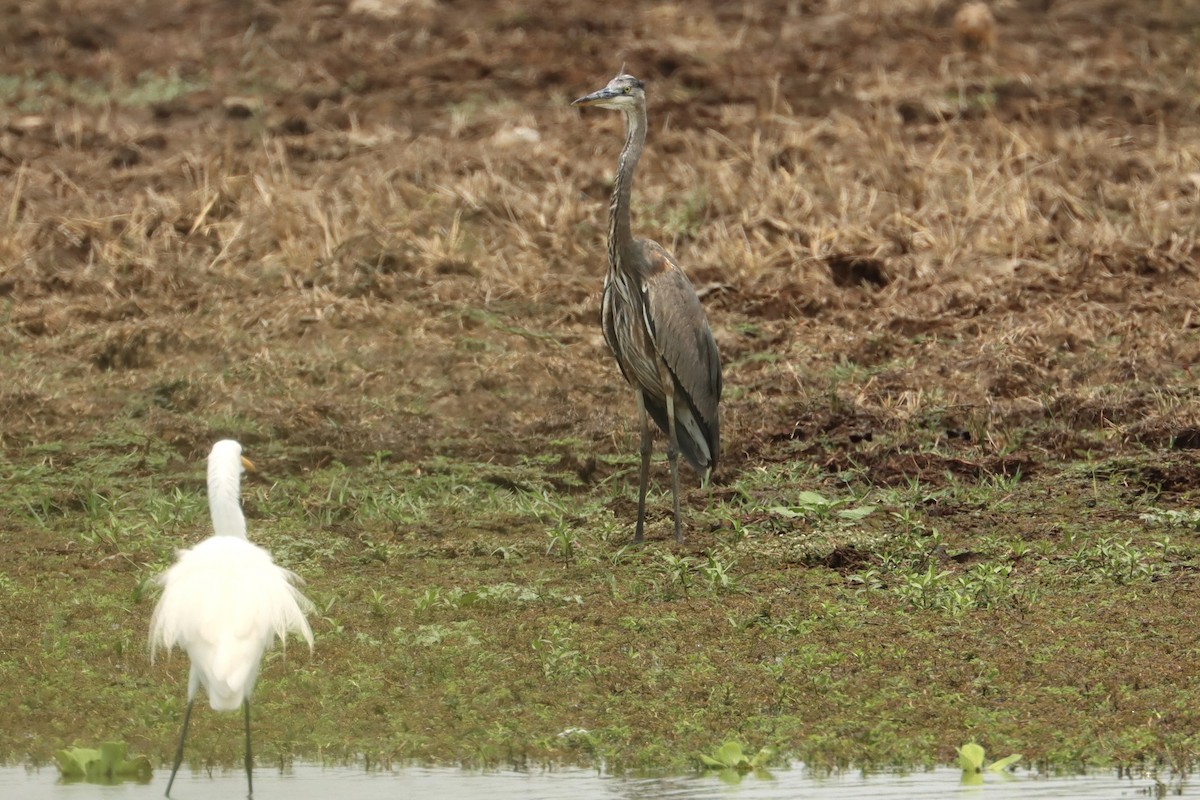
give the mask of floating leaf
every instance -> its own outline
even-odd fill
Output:
[[[766,765],[775,754],[775,752],[772,748],[764,747],[750,760],[750,766],[757,772],[765,772]],[[767,777],[771,777],[768,773]]]
[[[963,771],[961,783],[965,785],[983,785],[983,778],[985,751],[981,746],[974,742],[970,742],[958,748],[959,764]],[[1021,754],[1014,754],[990,764],[986,768],[987,772],[1000,773],[1005,777],[1011,778],[1003,770],[1022,759]]]
[[[127,747],[123,742],[103,743],[99,749],[73,747],[55,752],[55,759],[64,780],[83,780],[90,783],[113,784],[125,780],[149,781],[152,773],[152,767],[147,757],[143,756],[127,759]]]
[[[1022,754],[1014,754],[990,764],[987,768],[988,770],[994,772],[1000,772],[1022,759]]]
[[[84,748],[73,747],[69,749],[55,751],[54,758],[63,778],[70,780],[80,780],[86,777],[87,764],[100,758],[99,750]]]
[[[980,786],[984,784],[983,773],[975,771],[964,771],[961,776],[960,785],[965,786]]]
[[[719,770],[718,776],[725,783],[738,783],[746,773],[754,772],[756,777],[769,780],[774,778],[765,768],[766,763],[773,757],[774,751],[769,748],[762,748],[751,758],[747,757],[740,743],[733,741],[727,741],[710,756],[705,754],[697,755],[702,764],[711,769]]]
[[[717,759],[726,766],[736,768],[748,761],[744,755],[740,744],[733,741],[727,741],[717,750]]]
[[[981,746],[973,742],[969,742],[958,749],[959,763],[964,773],[977,773],[981,771],[984,762],[985,752]]]
[[[743,778],[743,774],[740,770],[732,768],[723,768],[718,773],[718,778],[724,783],[730,785],[735,785],[740,783]]]

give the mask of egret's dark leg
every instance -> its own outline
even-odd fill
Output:
[[[164,796],[169,797],[170,793],[177,771],[180,766],[183,757],[186,734],[192,711],[194,700],[189,700],[185,713],[182,729],[175,756],[173,767]]]
[[[681,543],[683,539],[681,529],[679,494],[680,496],[679,473],[679,449],[677,441],[673,391],[668,387],[665,398],[668,422],[668,435],[669,441],[667,453],[670,471],[673,505],[675,538],[677,543]]]
[[[643,535],[646,497],[648,486],[650,457],[652,450],[652,437],[642,392],[639,389],[636,393],[641,430],[641,440],[639,449],[641,460],[639,482],[638,509],[637,519],[633,543],[642,543]]]
[[[246,739],[245,758],[245,766],[248,784],[248,797],[253,797],[251,739],[250,728],[250,706],[248,696],[244,701],[245,735]]]

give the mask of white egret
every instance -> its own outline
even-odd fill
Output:
[[[245,762],[249,791],[253,795],[249,699],[258,675],[263,654],[277,636],[285,645],[288,632],[298,633],[313,647],[313,636],[305,615],[313,606],[293,584],[299,580],[295,574],[275,564],[269,552],[247,541],[245,520],[240,503],[240,481],[243,468],[253,470],[253,465],[242,456],[241,444],[232,440],[217,441],[209,455],[207,471],[208,497],[214,535],[189,550],[178,551],[176,563],[156,579],[164,589],[152,617],[150,629],[151,658],[160,647],[168,651],[175,645],[188,652],[190,667],[187,707],[166,795],[170,790],[183,757],[185,738],[197,688],[202,684],[215,711],[235,711],[244,708],[246,745]]]

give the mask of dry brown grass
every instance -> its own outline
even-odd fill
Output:
[[[326,10],[275,21],[265,37],[284,59],[268,59],[263,36],[243,45],[254,78],[307,90],[309,109],[213,68],[208,90],[147,110],[51,101],[36,118],[9,116],[3,145],[9,177],[0,193],[9,223],[0,237],[10,345],[30,357],[14,365],[34,372],[43,358],[67,359],[76,393],[108,372],[197,370],[319,345],[333,363],[364,362],[328,387],[352,395],[367,385],[410,402],[487,383],[498,364],[512,370],[511,382],[546,387],[526,394],[526,435],[568,403],[604,408],[606,423],[623,415],[594,327],[607,187],[620,136],[618,119],[576,114],[565,102],[604,77],[601,42],[626,36],[629,67],[650,79],[653,133],[635,193],[638,228],[672,246],[708,299],[735,392],[775,394],[776,372],[742,365],[763,348],[782,357],[800,385],[836,362],[865,360],[880,337],[903,371],[889,376],[896,392],[938,385],[940,402],[1017,415],[1051,395],[1137,380],[1174,383],[1195,360],[1195,263],[1200,151],[1195,94],[1172,91],[1170,75],[1191,59],[1183,10],[1159,9],[1156,28],[1133,27],[1117,48],[1104,29],[1088,27],[1087,2],[1005,14],[1030,23],[990,69],[930,58],[928,46],[941,4],[817,12],[639,9],[609,33],[578,37],[573,26],[590,17],[581,4],[555,34],[501,9],[501,47],[459,51],[451,19],[432,4],[399,4],[411,24],[384,36],[356,13],[301,74],[280,72],[288,51],[322,32]],[[455,345],[478,321],[474,308],[495,324],[525,329],[524,344],[483,365]],[[234,92],[263,98],[263,114],[234,119],[218,100]],[[869,383],[855,401],[883,418],[894,412],[892,395],[874,396]],[[783,422],[745,419],[733,396],[730,432]],[[1063,56],[1047,69],[1049,36],[1062,36]],[[406,66],[390,63],[401,41],[416,48]],[[952,349],[912,343],[913,336],[957,340]],[[78,67],[113,56],[76,53]],[[128,167],[113,159],[129,147],[138,155]],[[236,51],[240,45],[218,35],[212,47]],[[473,429],[469,416],[436,424]],[[33,49],[27,67],[50,70]],[[367,89],[338,87],[349,77]]]
[[[954,14],[954,30],[964,48],[969,52],[976,54],[985,53],[995,47],[996,35],[996,21],[989,5],[979,0],[962,4]]]

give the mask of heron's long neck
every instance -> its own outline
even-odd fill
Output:
[[[615,269],[619,263],[632,263],[631,257],[620,258],[632,250],[633,237],[631,231],[631,191],[634,173],[643,150],[646,135],[647,119],[644,107],[625,113],[626,140],[620,156],[610,207],[609,256],[610,269]]]
[[[247,538],[245,519],[240,504],[240,469],[222,470],[210,468],[208,474],[208,496],[214,533],[218,535],[236,536],[242,538]]]

